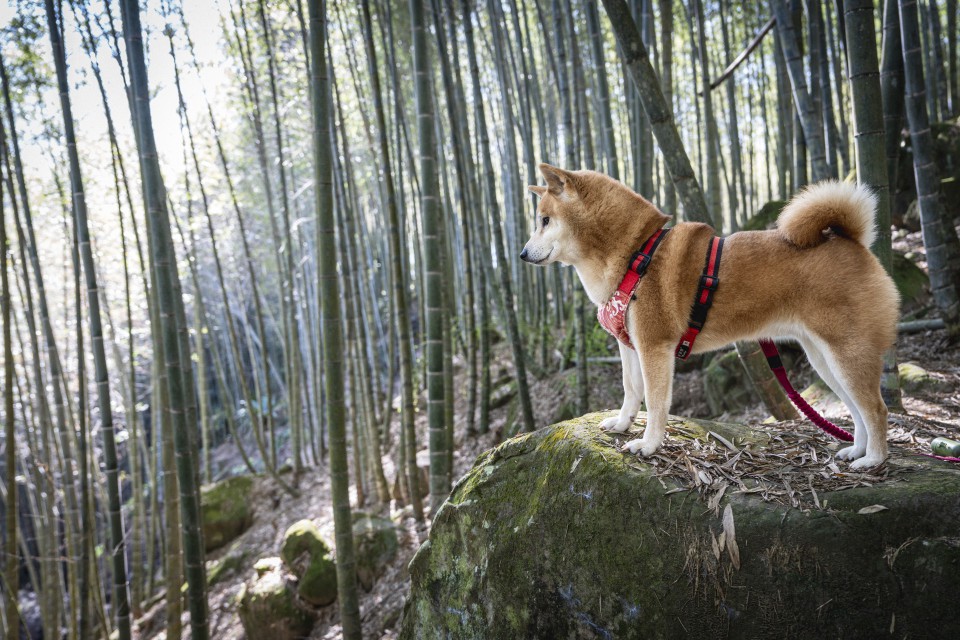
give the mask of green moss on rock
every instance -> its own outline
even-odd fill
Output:
[[[247,638],[270,640],[296,640],[308,636],[315,622],[316,617],[314,613],[297,602],[294,590],[282,570],[278,559],[273,558],[264,563],[259,561],[257,565],[263,568],[272,567],[241,586],[236,598],[239,617]]]
[[[898,370],[901,388],[910,393],[941,391],[950,389],[952,385],[948,380],[938,378],[933,375],[915,363],[909,362],[898,364]]]
[[[712,415],[719,415],[726,412],[743,410],[746,406],[756,403],[758,399],[736,352],[729,351],[711,360],[704,370],[704,386],[706,398]]]
[[[901,297],[902,303],[906,306],[912,306],[927,297],[927,291],[929,287],[929,279],[926,273],[911,260],[899,252],[892,252],[892,275]]]
[[[203,516],[203,530],[205,549],[208,552],[218,549],[236,538],[253,524],[253,512],[250,505],[250,494],[254,478],[247,475],[233,477],[214,484],[203,486],[201,496],[201,504]]]
[[[297,591],[301,598],[312,605],[320,607],[328,605],[335,601],[337,594],[336,565],[332,557],[329,545],[323,540],[317,527],[309,520],[301,520],[288,528],[284,535],[280,555],[282,561],[299,579]]]
[[[396,557],[399,544],[396,526],[391,520],[384,518],[363,513],[355,513],[353,517],[353,534],[356,564],[358,580],[365,590],[370,591],[376,579],[387,565]]]
[[[405,609],[401,638],[433,638],[455,629],[457,638],[552,638],[887,637],[893,624],[897,637],[931,637],[932,630],[953,628],[955,594],[960,592],[960,471],[948,465],[915,457],[893,456],[891,479],[881,484],[819,495],[831,510],[803,512],[730,490],[724,499],[734,513],[741,566],[735,570],[728,553],[714,554],[712,539],[723,531],[719,520],[693,492],[669,492],[677,485],[657,479],[647,463],[618,451],[612,438],[597,427],[610,413],[589,415],[514,438],[480,456],[435,516],[430,536],[410,563],[412,587]],[[768,446],[763,433],[742,426],[686,423],[683,430],[697,436],[710,429],[735,442],[751,441],[755,450]],[[860,514],[859,509],[879,503],[888,508],[878,513]]]
[[[239,544],[235,544],[223,557],[217,560],[212,560],[207,562],[207,582],[209,587],[212,587],[229,577],[235,574],[245,566],[249,553],[248,551],[239,546]]]

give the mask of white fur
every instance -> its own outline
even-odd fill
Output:
[[[622,365],[624,392],[624,401],[618,416],[605,419],[601,423],[601,428],[614,432],[622,433],[628,430],[632,425],[636,414],[639,410],[644,398],[643,377],[637,352],[618,342]]]

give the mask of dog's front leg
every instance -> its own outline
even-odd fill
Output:
[[[640,367],[641,367],[647,403],[647,422],[643,437],[629,441],[623,446],[632,453],[640,452],[644,456],[649,456],[656,452],[663,442],[669,409],[671,404],[674,363],[673,345],[667,345],[666,348],[661,347],[638,351]]]
[[[601,423],[601,428],[607,430],[620,433],[627,431],[633,423],[634,418],[644,399],[644,390],[643,377],[637,352],[630,348],[618,342],[621,357],[624,392],[624,399],[622,407],[618,416],[605,419]]]

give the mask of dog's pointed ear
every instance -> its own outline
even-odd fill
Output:
[[[565,190],[571,190],[576,194],[576,188],[574,182],[574,177],[572,173],[545,163],[540,163],[539,168],[548,185],[548,189],[550,193],[558,196],[564,194]]]
[[[547,191],[547,187],[535,185],[528,186],[528,190],[533,193],[542,198]]]

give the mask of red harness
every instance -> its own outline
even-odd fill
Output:
[[[609,301],[599,306],[597,315],[600,323],[608,332],[629,348],[633,349],[625,324],[626,312],[630,302],[635,298],[635,290],[651,261],[655,250],[670,229],[660,229],[651,236],[631,259],[629,267],[617,289]],[[691,354],[696,338],[703,328],[716,291],[720,281],[718,276],[724,239],[715,236],[711,241],[686,330],[676,348],[675,357],[684,360]],[[760,345],[774,374],[790,399],[816,426],[836,438],[846,441],[852,441],[854,436],[827,420],[813,409],[792,386],[788,379],[777,349],[772,340],[761,340]]]
[[[611,299],[598,307],[597,318],[602,327],[609,333],[627,347],[634,349],[625,326],[625,316],[629,304],[635,297],[634,293],[651,260],[656,249],[668,233],[670,229],[658,229],[644,244],[640,250],[631,257],[628,269]]]

